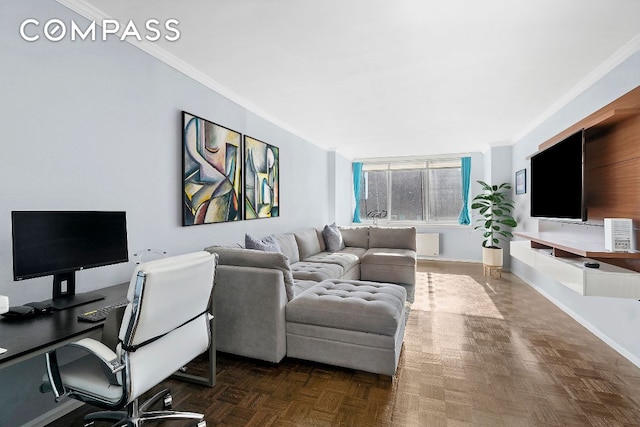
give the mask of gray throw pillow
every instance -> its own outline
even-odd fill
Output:
[[[326,245],[327,251],[331,252],[335,252],[345,248],[345,244],[340,231],[334,222],[333,224],[325,226],[322,233]]]
[[[269,252],[281,252],[281,249],[275,237],[273,236],[268,236],[262,239],[258,239],[250,235],[245,234],[245,247],[248,249],[254,249]]]

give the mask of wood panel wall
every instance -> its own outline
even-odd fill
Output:
[[[635,227],[640,227],[640,85],[631,91],[572,126],[539,146],[540,151],[548,148],[581,129],[586,128],[585,179],[585,196],[588,220],[600,220],[606,217],[633,218]]]
[[[635,227],[640,226],[640,115],[620,123],[591,139],[587,132],[585,163],[585,184],[587,213],[590,220],[608,217],[633,218],[636,222]]]
[[[583,128],[590,128],[597,127],[596,123],[601,122],[601,117],[607,116],[616,110],[635,109],[640,109],[640,85],[634,89],[588,116],[575,124],[546,141],[539,146],[539,150],[541,151],[557,143]]]

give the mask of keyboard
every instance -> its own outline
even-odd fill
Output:
[[[117,308],[126,306],[129,302],[125,300],[126,301],[122,301],[87,312],[78,315],[78,320],[86,322],[97,322],[105,320],[108,315],[112,310]]]

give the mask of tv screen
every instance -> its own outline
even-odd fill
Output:
[[[14,279],[19,280],[51,275],[128,261],[126,222],[126,212],[64,211],[13,211],[12,216],[13,257]]]
[[[584,131],[581,130],[547,149],[531,157],[531,189],[530,204],[532,217],[567,219],[576,219],[586,221],[587,217],[584,199]]]

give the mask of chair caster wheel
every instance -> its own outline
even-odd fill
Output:
[[[163,400],[163,409],[166,410],[171,410],[172,408],[172,398],[171,394],[166,394]]]
[[[199,422],[198,423],[196,427],[206,427],[206,422],[207,421],[203,420]]]

